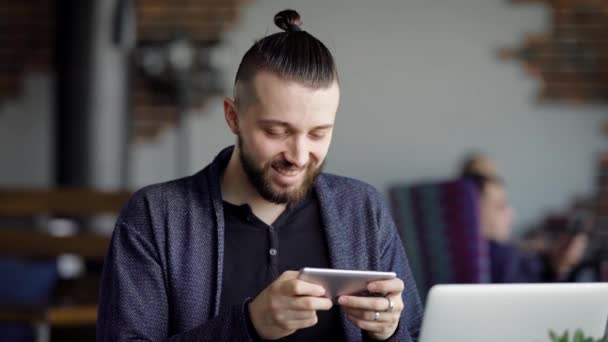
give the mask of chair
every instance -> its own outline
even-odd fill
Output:
[[[436,284],[455,283],[490,283],[490,268],[487,241],[481,236],[478,213],[476,188],[469,180],[458,179],[449,181],[410,185],[397,185],[390,188],[389,193],[394,217],[420,294],[423,300],[431,286]]]

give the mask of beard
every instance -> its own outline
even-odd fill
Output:
[[[283,158],[278,157],[264,163],[263,167],[258,167],[256,162],[252,156],[244,149],[242,136],[238,136],[239,158],[244,171],[247,176],[249,181],[261,196],[266,200],[272,203],[279,204],[287,204],[299,202],[304,199],[313,186],[317,176],[321,173],[323,165],[317,167],[317,163],[311,158],[305,167],[300,168],[291,163]],[[284,190],[278,190],[273,187],[272,176],[272,168],[288,171],[300,171],[305,173],[301,184],[297,185],[290,189]]]

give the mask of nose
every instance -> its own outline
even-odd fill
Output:
[[[287,150],[284,154],[286,160],[298,168],[303,168],[309,161],[310,155],[309,157],[310,152],[305,138],[299,136],[295,136],[291,141]]]

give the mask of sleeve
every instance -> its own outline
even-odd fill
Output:
[[[402,242],[387,205],[380,198],[379,229],[383,235],[381,242],[382,246],[382,250],[381,263],[384,270],[394,270],[399,278],[403,280],[404,284],[404,290],[402,293],[402,299],[404,304],[404,308],[401,315],[399,325],[396,331],[387,341],[416,341],[419,335],[423,316],[423,309],[417,289]]]
[[[193,329],[173,336],[169,336],[169,305],[164,275],[155,245],[144,234],[119,220],[116,226],[105,260],[101,284],[97,326],[97,341],[252,341],[246,320],[247,310],[247,302],[236,306]]]

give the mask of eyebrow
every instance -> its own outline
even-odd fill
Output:
[[[289,128],[293,127],[288,123],[283,121],[278,120],[264,119],[258,121],[259,124],[267,126],[274,125],[276,125],[285,127]],[[329,129],[333,127],[335,125],[331,124],[326,124],[328,125],[323,125],[317,126],[312,128],[312,130],[316,130]]]

